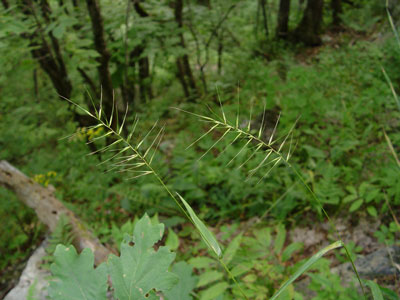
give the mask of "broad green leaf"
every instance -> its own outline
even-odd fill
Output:
[[[212,233],[197,216],[193,210],[187,202],[178,194],[177,194],[180,199],[184,205],[190,216],[194,224],[199,231],[202,237],[205,242],[215,253],[218,257],[221,257],[221,249],[216,239]]]
[[[379,199],[379,194],[382,192],[378,189],[375,189],[368,191],[367,196],[366,194],[365,199],[366,203],[368,203],[374,200]]]
[[[244,233],[241,233],[233,239],[228,246],[223,256],[222,261],[227,265],[229,264],[234,257],[238,249],[239,249],[243,234]]]
[[[286,247],[282,254],[282,262],[284,262],[290,259],[292,255],[295,251],[298,251],[302,249],[303,248],[303,244],[299,242],[295,242]]]
[[[366,282],[366,285],[370,287],[372,294],[374,300],[382,300],[384,299],[380,289],[378,285],[378,284],[373,281],[370,280]]]
[[[225,282],[221,282],[219,283],[218,283],[205,290],[201,295],[200,299],[203,300],[212,300],[216,299],[219,295],[222,295],[229,286],[229,284]]]
[[[357,201],[353,202],[349,209],[349,212],[353,212],[357,210],[362,204],[363,203],[363,199],[358,199],[360,200],[355,200]]]
[[[263,246],[268,247],[270,246],[271,240],[271,229],[269,228],[263,228],[261,229],[257,229],[253,232],[258,242],[260,242]]]
[[[279,225],[277,228],[277,234],[274,243],[274,249],[276,254],[279,254],[281,251],[285,242],[286,238],[286,230],[284,226],[285,225]]]
[[[400,300],[400,295],[399,295],[395,292],[389,289],[384,287],[380,287],[380,289],[382,293],[385,300]]]
[[[349,195],[344,198],[343,198],[342,202],[344,203],[348,203],[353,201],[357,199],[358,197],[358,195],[356,194],[351,194]]]
[[[197,287],[201,287],[206,285],[212,282],[214,282],[222,278],[223,277],[223,273],[214,270],[210,270],[203,273],[199,276],[199,280],[197,284]]]
[[[292,283],[301,275],[305,272],[318,260],[325,254],[330,251],[337,248],[343,247],[343,242],[341,241],[336,241],[318,252],[309,259],[291,276],[279,289],[270,300],[278,299],[276,298]]]
[[[258,277],[257,276],[256,274],[252,273],[250,274],[249,274],[245,276],[242,278],[243,282],[250,283],[252,283],[256,281]]]
[[[152,224],[150,218],[145,214],[138,222],[135,227],[132,241],[135,245],[131,246],[128,242],[121,243],[121,253],[120,257],[111,254],[108,262],[111,278],[115,292],[115,296],[119,299],[130,300],[148,299],[146,295],[154,296],[154,289],[158,291],[165,291],[171,289],[178,281],[178,277],[168,271],[168,270],[176,255],[170,251],[167,247],[160,247],[157,252],[153,248],[154,244],[162,238],[164,230],[164,224]]]
[[[368,206],[367,209],[368,212],[371,216],[376,217],[377,217],[377,209],[376,211],[375,207],[371,206]]]
[[[189,264],[198,269],[203,268],[208,268],[217,261],[215,261],[215,260],[205,256],[201,256],[203,257],[195,257],[188,260]]]
[[[232,275],[235,277],[243,274],[247,272],[253,268],[256,262],[254,261],[252,262],[244,262],[237,265],[231,270]]]
[[[356,195],[358,194],[357,191],[354,186],[347,186],[346,188],[351,194]]]
[[[359,193],[361,196],[365,196],[367,191],[371,186],[368,182],[362,182],[359,188]]]
[[[94,255],[90,249],[84,249],[79,256],[73,246],[67,247],[63,245],[58,245],[54,254],[55,260],[50,268],[55,280],[50,281],[49,294],[52,300],[76,300],[80,299],[95,300],[99,300],[106,299],[107,283],[107,269],[104,263],[95,269],[94,268]]]
[[[179,245],[179,239],[176,233],[170,228],[168,232],[168,236],[165,243],[167,247],[171,250],[175,250],[178,249]]]
[[[185,262],[182,261],[175,264],[172,269],[172,272],[179,277],[179,281],[177,285],[174,286],[171,290],[164,292],[164,294],[167,300],[190,300],[193,298],[189,295],[196,286],[197,281],[197,277],[193,276],[192,271],[192,267]]]

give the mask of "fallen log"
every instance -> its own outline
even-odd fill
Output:
[[[78,251],[89,248],[93,251],[95,258],[95,266],[106,260],[108,256],[112,251],[104,246],[87,228],[84,223],[77,218],[74,213],[65,207],[62,202],[53,195],[53,191],[40,185],[4,160],[0,162],[0,185],[12,190],[23,203],[34,210],[41,222],[48,226],[50,231],[54,230],[61,216],[64,215],[68,217],[73,235],[73,244]]]

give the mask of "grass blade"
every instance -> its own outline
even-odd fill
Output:
[[[214,130],[218,125],[219,124],[216,124],[212,127],[205,133],[193,142],[188,146],[186,147],[186,151],[187,150],[193,146],[195,144],[206,136]]]
[[[130,133],[127,138],[127,142],[129,143],[134,133],[139,122],[139,118],[136,116],[135,115],[134,123],[132,127],[132,129]]]
[[[249,139],[237,154],[227,163],[227,166],[231,164],[235,159],[235,158],[239,156],[239,155],[248,145],[252,140],[253,139]]]
[[[262,120],[259,130],[258,134],[258,138],[262,138],[261,137],[264,127],[265,118],[266,110],[266,105],[264,102],[264,106]]]
[[[158,120],[157,120],[150,130],[148,132],[144,137],[138,144],[136,147],[136,150],[138,150],[143,143],[154,129],[157,125],[158,124]]]
[[[119,129],[118,134],[121,134],[122,131],[124,126],[128,111],[129,106],[127,102],[127,105],[125,113],[122,124],[121,125]]]
[[[305,272],[318,260],[329,251],[342,247],[343,247],[343,242],[341,241],[336,241],[318,252],[309,259],[285,282],[273,296],[270,300],[278,299],[276,298],[292,283],[300,276]]]
[[[227,123],[226,117],[224,112],[223,107],[221,100],[219,90],[217,85],[216,87],[217,93],[217,97],[219,102],[222,114],[224,122]]]
[[[152,142],[146,151],[143,156],[144,159],[152,148],[159,137],[161,134],[162,136],[162,134],[164,130],[164,125],[159,131],[155,138],[154,138]]]
[[[228,132],[230,132],[231,129],[229,127],[226,131],[214,144],[205,152],[203,154],[198,160],[199,161],[213,148],[223,139]]]
[[[394,98],[395,99],[399,109],[400,111],[400,101],[396,92],[393,85],[391,80],[383,67],[381,67],[381,69],[387,82],[388,83]]]
[[[367,286],[371,289],[372,295],[374,300],[384,300],[382,293],[377,283],[373,282],[375,281],[368,280],[366,283]]]
[[[273,136],[274,136],[278,125],[280,120],[281,114],[280,112],[279,114],[273,130],[269,140],[268,142],[269,146],[271,144],[273,140]]]
[[[395,151],[392,143],[390,139],[387,135],[385,131],[383,131],[385,138],[387,142],[389,148],[396,162],[400,169],[400,161]]]
[[[181,201],[184,205],[189,214],[190,217],[193,223],[196,227],[200,233],[205,243],[213,250],[216,255],[220,258],[222,253],[221,249],[216,239],[212,233],[197,216],[189,204],[185,201],[181,195],[177,193],[178,196]]]

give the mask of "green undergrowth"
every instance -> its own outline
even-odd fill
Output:
[[[146,105],[136,113],[141,120],[137,130],[145,134],[158,118],[160,124],[166,124],[164,136],[153,163],[168,188],[182,195],[201,218],[213,226],[235,219],[231,228],[217,226],[219,240],[230,256],[224,261],[240,282],[240,286],[251,299],[264,299],[271,296],[311,255],[304,256],[302,244],[289,244],[285,228],[323,220],[322,207],[313,201],[294,173],[284,165],[277,166],[260,182],[265,173],[258,173],[248,179],[248,172],[257,166],[263,158],[258,157],[246,162],[257,144],[252,144],[230,163],[242,147],[235,144],[224,150],[233,138],[228,136],[200,158],[224,133],[212,133],[188,149],[189,145],[209,129],[209,125],[171,108],[175,107],[197,113],[210,114],[204,103],[220,114],[218,96],[222,102],[227,118],[235,122],[238,98],[240,102],[240,126],[246,126],[249,119],[255,135],[261,125],[265,104],[266,130],[261,133],[267,139],[281,113],[277,136],[284,137],[297,119],[291,161],[320,200],[329,215],[352,219],[365,218],[383,222],[375,237],[383,244],[398,244],[399,230],[395,217],[400,207],[400,179],[398,167],[387,145],[383,128],[395,147],[400,144],[400,114],[381,69],[381,64],[397,87],[399,80],[393,59],[399,58],[395,45],[384,38],[351,42],[343,35],[340,48],[322,47],[306,60],[285,52],[270,63],[258,58],[244,57],[234,64],[228,65],[224,75],[215,82],[216,89],[195,104],[176,100],[175,85],[153,101],[148,109]],[[89,156],[85,141],[99,136],[105,132],[76,127],[71,118],[72,107],[56,99],[48,82],[43,79],[39,99],[33,102],[21,89],[3,85],[0,106],[0,157],[9,161],[44,186],[53,185],[56,189],[56,196],[93,228],[94,233],[104,242],[118,247],[122,243],[127,251],[133,251],[127,243],[125,232],[131,235],[135,227],[130,220],[146,211],[151,215],[158,213],[168,229],[165,253],[172,263],[171,277],[165,286],[150,286],[165,292],[167,299],[179,299],[167,294],[182,282],[176,279],[182,273],[189,282],[184,294],[203,299],[238,299],[241,292],[215,257],[208,254],[199,234],[181,220],[183,215],[154,178],[142,177],[128,182],[113,172],[106,172],[105,165],[95,166],[111,157],[110,153]],[[0,266],[3,270],[25,258],[30,243],[40,241],[43,231],[32,212],[21,208],[11,193],[1,190],[0,204],[2,217],[9,217],[5,232],[19,232],[2,240]],[[337,275],[330,274],[330,260],[322,258],[309,271],[310,289],[316,293],[315,299],[361,299],[354,286],[343,287]],[[105,274],[112,274],[119,266],[92,270],[91,254],[86,251],[79,256],[70,249],[72,254],[64,263],[68,265],[82,258],[87,264],[82,273],[94,272],[102,293],[107,289]],[[262,217],[271,224],[259,226],[239,235],[231,229],[252,217]],[[290,284],[280,299],[303,299]],[[28,76],[22,70],[10,75],[9,81]],[[176,251],[179,263],[173,263],[171,250]],[[74,132],[79,133],[72,138],[58,139]],[[104,141],[97,141],[96,147],[106,146]],[[134,123],[131,115],[126,123]],[[60,247],[56,255],[66,250]],[[84,102],[81,95],[77,102]]]

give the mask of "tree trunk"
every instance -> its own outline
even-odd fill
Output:
[[[191,69],[189,62],[189,58],[187,54],[178,57],[176,62],[178,71],[178,77],[181,83],[186,97],[191,98],[197,93],[197,89],[196,85]],[[183,27],[183,18],[182,14],[183,10],[183,0],[176,0],[174,4],[175,4],[175,20],[178,24],[179,36],[179,41],[180,39],[179,45],[184,49],[186,48],[183,33],[182,31]]]
[[[266,0],[260,0],[260,3],[263,16],[263,24],[266,38],[268,41],[269,35],[268,20],[266,12]]]
[[[308,46],[317,46],[321,44],[320,32],[322,23],[323,9],[323,0],[308,0],[307,5],[304,12],[303,17],[295,32],[294,38],[296,42],[301,42]]]
[[[72,86],[70,81],[68,77],[65,73],[63,69],[59,67],[56,60],[53,56],[50,47],[43,38],[40,44],[35,41],[30,42],[33,49],[31,51],[32,55],[39,63],[41,67],[48,75],[54,87],[59,95],[66,98],[70,98],[72,90]]]
[[[2,0],[3,7],[6,9],[10,8],[9,7],[9,4],[7,0]]]
[[[113,100],[113,88],[110,74],[109,69],[109,61],[111,57],[106,44],[105,38],[103,21],[100,10],[100,5],[98,0],[86,0],[86,2],[90,17],[93,31],[95,48],[100,55],[98,58],[99,65],[98,68],[98,72],[100,80],[103,98],[104,107],[110,114],[112,110]],[[115,110],[117,114],[118,113],[116,108]],[[114,120],[117,118],[113,118]]]
[[[334,29],[339,29],[341,26],[342,21],[340,15],[342,12],[342,1],[340,0],[331,0],[332,18],[332,25]]]
[[[152,98],[153,98],[153,95],[151,86],[150,65],[148,57],[141,57],[138,62],[139,70],[139,81],[140,93],[142,101],[146,102]]]
[[[278,15],[278,19],[276,33],[276,37],[279,39],[286,39],[288,38],[289,30],[288,26],[290,10],[290,0],[280,0],[279,10]]]
[[[138,46],[131,52],[130,57],[130,61],[131,59],[130,65],[138,64],[138,73],[140,97],[141,101],[145,102],[150,99],[153,98],[153,94],[151,85],[150,66],[149,58],[143,55],[145,48],[146,41],[142,41],[142,45]],[[143,18],[149,17],[148,12],[140,6],[137,0],[132,0],[135,10],[138,15]]]
[[[224,46],[223,41],[224,34],[224,30],[222,30],[218,36],[218,70],[217,68],[218,75],[221,75],[222,69],[222,58]]]
[[[36,20],[37,30],[30,34],[23,34],[23,37],[30,40],[31,52],[32,56],[36,59],[39,64],[49,77],[54,87],[59,95],[66,98],[70,98],[72,90],[72,85],[69,79],[58,41],[52,34],[51,31],[48,35],[52,41],[53,50],[48,43],[43,29],[38,17],[36,16],[34,4],[31,0],[23,0],[21,7],[22,11],[25,16],[31,16]],[[47,23],[49,20],[49,9],[50,9],[46,0],[41,0],[41,12]],[[54,51],[55,57],[53,54]]]
[[[111,251],[104,246],[86,227],[82,222],[53,195],[53,191],[40,185],[29,178],[17,169],[5,161],[0,161],[0,185],[14,192],[23,203],[35,211],[40,221],[48,226],[51,232],[55,229],[60,218],[63,215],[67,216],[72,228],[74,238],[73,243],[79,252],[85,248],[89,248],[94,252],[95,258],[95,264],[97,265],[106,260]]]

